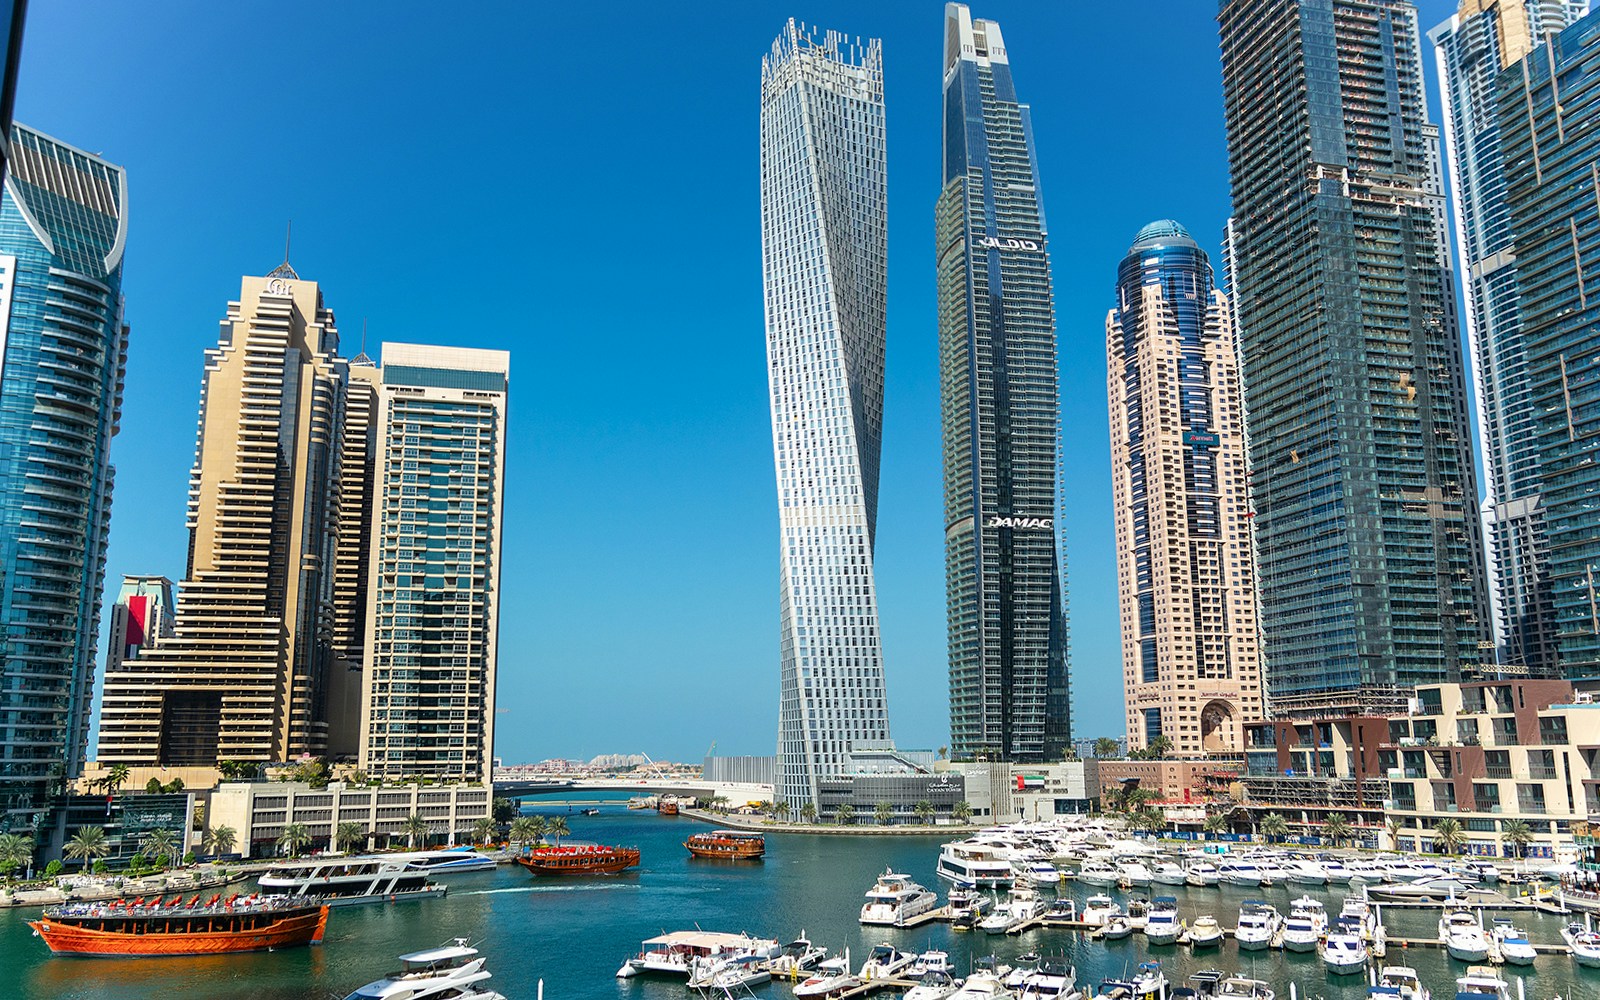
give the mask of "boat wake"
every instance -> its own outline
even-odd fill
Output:
[[[469,896],[511,893],[538,893],[598,891],[616,889],[639,888],[635,883],[613,883],[581,886],[526,886],[459,892],[451,895],[456,896]]]

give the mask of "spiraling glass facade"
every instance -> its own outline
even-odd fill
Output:
[[[1453,680],[1478,661],[1489,637],[1477,500],[1468,440],[1464,373],[1453,308],[1453,278],[1446,248],[1436,129],[1428,120],[1415,8],[1397,0],[1223,0],[1219,15],[1234,217],[1231,260],[1248,416],[1268,694],[1273,713],[1392,712],[1416,684]]]
[[[1544,507],[1558,669],[1570,677],[1593,677],[1600,673],[1600,474],[1595,454],[1600,448],[1600,165],[1600,18],[1589,14],[1554,36],[1500,75],[1498,94],[1500,148],[1505,170],[1505,193],[1517,263],[1518,304],[1539,469],[1537,487]]]
[[[1156,736],[1167,736],[1177,757],[1244,751],[1243,726],[1262,719],[1256,592],[1250,540],[1242,401],[1231,309],[1227,298],[1213,288],[1209,259],[1183,226],[1166,219],[1141,229],[1117,273],[1117,305],[1107,316],[1107,380],[1125,699],[1131,747],[1143,749]]]
[[[0,564],[0,829],[27,826],[66,779],[80,772],[85,754],[114,476],[110,460],[110,442],[118,428],[127,346],[121,290],[126,229],[127,184],[122,168],[18,124],[11,131],[11,163],[0,205]]]
[[[1555,639],[1544,515],[1539,489],[1539,461],[1534,430],[1537,414],[1531,389],[1517,300],[1517,254],[1513,243],[1498,122],[1497,84],[1501,71],[1527,55],[1547,32],[1559,30],[1586,12],[1588,0],[1463,0],[1457,13],[1431,31],[1443,98],[1444,135],[1453,185],[1457,251],[1466,304],[1465,318],[1473,368],[1486,499],[1482,511],[1489,569],[1488,586],[1498,658],[1506,666],[1538,674],[1555,669]]]
[[[1065,587],[1057,541],[1057,460],[1060,432],[1056,339],[1047,229],[1034,157],[1030,108],[1017,100],[1005,44],[997,22],[973,19],[963,4],[947,4],[945,13],[944,170],[935,223],[943,435],[947,612],[952,757],[1029,763],[1059,760],[1071,741]]]
[[[818,803],[819,782],[842,774],[852,742],[888,740],[889,732],[873,566],[884,386],[886,275],[886,187],[882,52],[878,40],[853,43],[835,31],[819,35],[790,21],[762,63],[760,130],[763,263],[767,356],[780,526],[780,701],[776,794],[794,810]]]

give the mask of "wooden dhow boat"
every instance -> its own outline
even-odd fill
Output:
[[[638,848],[597,845],[540,846],[516,857],[515,861],[535,874],[548,875],[600,874],[613,874],[638,865],[642,854]]]
[[[698,833],[689,837],[684,844],[692,856],[699,858],[713,858],[743,860],[762,858],[765,850],[765,838],[759,833],[729,830],[716,830],[706,833]]]
[[[270,896],[230,897],[225,901],[216,895],[202,905],[198,894],[185,904],[181,895],[163,903],[160,897],[148,903],[141,898],[127,904],[120,900],[110,904],[74,904],[50,908],[29,924],[55,954],[122,957],[187,956],[257,951],[322,943],[330,908],[319,901]]]

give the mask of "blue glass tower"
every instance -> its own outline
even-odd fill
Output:
[[[1018,102],[999,24],[972,18],[965,4],[946,5],[943,187],[936,206],[936,263],[943,428],[947,613],[952,756],[1032,763],[1059,759],[1070,743],[1066,606],[1056,527],[1057,458],[1060,432],[1056,338],[1047,233],[1028,106]]]
[[[81,770],[87,734],[112,493],[110,440],[117,433],[128,339],[120,287],[126,235],[126,181],[122,168],[18,124],[12,130],[10,171],[0,203],[0,596],[3,666],[0,676],[0,826],[30,825],[62,781]]]

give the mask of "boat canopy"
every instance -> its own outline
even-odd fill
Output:
[[[461,945],[452,945],[400,955],[398,960],[407,965],[429,965],[469,958],[478,954],[477,949]]]

